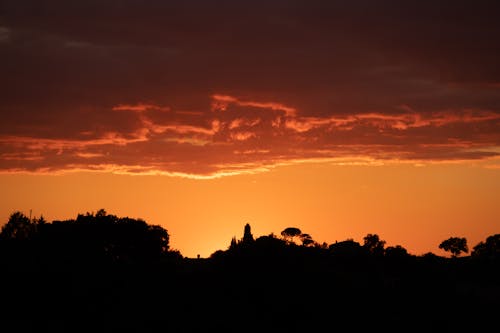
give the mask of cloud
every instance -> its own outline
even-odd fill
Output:
[[[213,103],[212,104],[212,111],[225,111],[230,103],[235,104],[239,106],[248,106],[262,109],[266,109],[282,111],[284,112],[286,116],[295,116],[297,111],[293,108],[279,103],[269,102],[243,101],[239,100],[234,97],[226,95],[218,95],[216,94],[212,96]]]
[[[10,29],[6,28],[7,27],[0,26],[0,43],[8,42],[10,38]]]
[[[157,105],[151,104],[138,103],[138,104],[133,105],[121,104],[113,107],[112,110],[117,111],[129,111],[140,112],[144,112],[148,110],[156,110],[167,111],[171,110],[167,107],[158,107]]]
[[[183,175],[209,176],[267,169],[291,161],[323,159],[393,161],[454,161],[488,159],[498,155],[500,100],[500,46],[493,42],[500,33],[497,2],[484,1],[466,2],[458,1],[404,3],[390,0],[340,2],[281,0],[242,2],[213,1],[209,2],[163,1],[71,1],[55,0],[38,7],[33,0],[3,1],[0,22],[0,171],[55,172],[86,169],[137,174],[155,172]]]
[[[149,104],[119,105],[110,108],[109,113],[118,111],[133,114],[138,126],[129,132],[119,133],[112,126],[99,137],[84,139],[51,139],[22,136],[0,136],[0,164],[2,171],[55,172],[77,170],[105,171],[136,174],[163,174],[199,177],[213,177],[267,170],[273,166],[301,161],[337,161],[341,163],[354,163],[360,159],[385,162],[404,161],[456,161],[486,159],[498,156],[499,134],[500,114],[486,110],[446,110],[422,114],[406,108],[398,114],[366,113],[338,115],[327,117],[301,116],[297,109],[279,103],[242,100],[233,96],[214,95],[207,99],[206,112],[178,116],[174,109],[166,106]],[[155,113],[164,113],[166,109],[173,116],[158,122],[153,121]],[[223,109],[213,106],[221,100],[225,102]]]

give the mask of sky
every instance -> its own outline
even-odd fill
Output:
[[[232,237],[242,237],[244,224],[249,223],[255,236],[277,233],[289,226],[297,227],[317,241],[330,243],[351,238],[361,242],[364,235],[375,232],[390,245],[401,245],[416,254],[431,252],[441,254],[438,244],[450,236],[467,237],[470,248],[488,236],[500,232],[500,65],[500,36],[500,4],[496,1],[262,1],[56,0],[50,1],[0,0],[0,225],[16,210],[53,220],[75,218],[78,214],[103,209],[114,215],[140,218],[169,230],[171,246],[186,256],[208,256],[216,250],[227,248]]]

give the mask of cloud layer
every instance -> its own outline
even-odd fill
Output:
[[[247,2],[149,1],[125,1],[3,1],[0,19],[0,69],[3,78],[0,82],[0,171],[58,172],[70,170],[94,170],[133,173],[159,173],[205,177],[263,170],[278,164],[323,160],[377,163],[383,161],[453,161],[486,159],[500,155],[500,71],[496,60],[500,58],[498,7],[496,2],[446,2],[405,5],[392,1],[371,2],[259,1]]]

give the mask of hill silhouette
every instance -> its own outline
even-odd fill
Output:
[[[41,218],[30,219],[20,212],[14,212],[0,232],[0,279],[2,306],[0,313],[0,329],[5,332],[245,332],[374,331],[407,332],[455,332],[476,331],[497,326],[500,307],[500,234],[493,235],[474,246],[469,256],[465,238],[451,237],[439,246],[453,254],[450,258],[429,253],[419,256],[411,254],[401,245],[387,247],[377,234],[367,234],[362,244],[350,239],[330,244],[320,244],[296,227],[288,227],[279,234],[253,237],[250,224],[243,225],[241,238],[228,239],[228,247],[214,252],[209,258],[199,259],[187,258],[169,246],[170,235],[166,229],[141,220],[107,214],[104,209],[93,213],[78,214],[76,219],[48,222]]]

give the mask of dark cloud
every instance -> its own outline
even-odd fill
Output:
[[[497,1],[442,1],[438,2],[364,1],[131,1],[5,1],[0,2],[0,114],[0,169],[20,170],[116,167],[206,174],[232,168],[249,168],[303,158],[363,156],[379,159],[440,160],[489,158],[498,152],[500,103],[500,42],[499,5]],[[232,97],[226,111],[214,110],[215,95]],[[120,106],[150,105],[144,111],[116,109]],[[286,112],[285,108],[294,109],[295,115]]]

